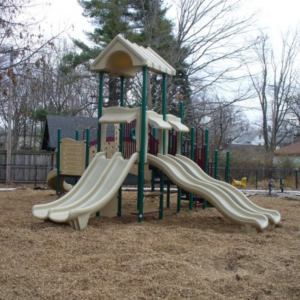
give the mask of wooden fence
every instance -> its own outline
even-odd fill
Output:
[[[12,151],[11,170],[11,181],[16,183],[17,182],[22,183],[20,182],[32,183],[30,182],[41,183],[46,183],[47,174],[53,169],[53,153],[49,152],[39,151],[35,152],[21,151]],[[0,151],[0,182],[6,182],[6,167],[7,169],[6,160],[6,151]]]

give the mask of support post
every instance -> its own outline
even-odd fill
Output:
[[[208,174],[209,174],[209,168],[208,170],[209,160],[209,130],[207,129],[205,129],[205,173]]]
[[[167,89],[167,74],[164,73],[163,76],[162,96],[162,110],[163,120],[166,121],[166,109]],[[161,195],[160,196],[159,215],[159,219],[163,219],[164,201],[164,187],[165,175],[162,171],[161,173],[160,184],[160,191]],[[166,130],[163,130],[163,148],[162,146],[163,151],[163,155],[166,155]]]
[[[163,75],[163,79],[162,96],[162,108],[163,120],[166,121],[166,108],[167,90],[167,74],[164,73]],[[165,156],[166,152],[166,130],[163,130],[163,153]]]
[[[171,203],[170,194],[170,180],[168,180],[167,185],[167,208],[170,208],[170,201]]]
[[[179,186],[178,188],[177,199],[177,212],[180,212],[181,210],[181,204],[182,190]],[[176,151],[181,155],[182,155],[183,145],[182,146],[183,139],[183,135],[181,131],[178,137],[180,141],[180,146],[178,150]],[[183,122],[184,116],[183,103],[184,102],[180,101],[180,116],[181,122]]]
[[[143,192],[144,184],[144,170],[146,158],[145,157],[146,143],[145,138],[146,140],[146,115],[147,93],[147,75],[148,69],[147,67],[143,67],[143,80],[142,101],[141,123],[141,140],[140,159],[138,169],[138,208],[139,212],[138,217],[138,221],[141,222],[143,221],[143,206],[144,190]]]
[[[62,129],[58,128],[57,145],[56,163],[57,172],[56,183],[56,193],[58,197],[60,194],[60,156],[61,148],[60,150],[61,140],[61,130]]]
[[[123,155],[123,142],[124,128],[124,124],[120,124],[119,131],[119,153],[120,151]],[[117,195],[118,201],[118,209],[117,216],[121,217],[122,215],[122,187],[120,187],[118,191],[118,197]],[[125,91],[124,84],[124,76],[122,76],[120,77],[121,85],[120,104],[121,107],[124,107],[124,102],[125,94],[124,89]]]
[[[154,192],[155,190],[155,176],[153,171],[152,170],[151,177],[151,192]]]
[[[190,158],[193,162],[194,160],[194,150],[195,144],[194,146],[195,142],[195,128],[193,127],[191,127],[191,143],[190,148],[191,146],[190,153]],[[193,196],[194,196],[191,192],[190,194],[189,205],[189,209],[192,210],[193,210]]]
[[[218,154],[218,150],[215,150],[215,159],[214,174],[214,178],[217,179],[218,179],[218,158],[219,160]]]
[[[204,160],[205,172],[207,174],[209,174],[209,130],[207,129],[205,129],[205,162]],[[207,207],[207,202],[208,201],[204,200],[203,207],[203,209],[206,209]]]
[[[98,120],[99,122],[100,117],[102,116],[103,98],[103,84],[104,74],[101,70],[99,73],[99,86],[98,105]],[[100,152],[101,150],[101,124],[98,122],[98,123],[97,130],[97,152]],[[96,217],[100,217],[100,211],[96,212]]]
[[[90,142],[90,129],[88,128],[87,127],[86,134],[87,132],[86,137],[86,148],[85,163],[85,168],[87,168],[89,164],[89,148],[90,144],[89,146]]]
[[[75,138],[76,141],[80,140],[79,139],[79,131],[80,130],[76,129]]]
[[[98,122],[102,115],[103,99],[103,82],[104,74],[105,73],[101,72],[99,74],[99,87],[98,104]],[[98,123],[97,138],[97,152],[100,152],[101,150],[101,125],[102,124]]]
[[[230,153],[231,152],[227,151],[226,156],[226,163],[225,178],[226,182],[229,183],[229,178],[230,162]]]
[[[123,153],[123,142],[124,128],[124,124],[120,124],[119,133],[119,152]],[[124,89],[125,91],[124,82],[124,76],[122,76],[120,77],[121,83],[120,102],[120,106],[123,107],[124,107],[124,102],[125,94]]]

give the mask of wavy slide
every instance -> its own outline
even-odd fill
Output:
[[[33,208],[33,214],[36,218],[44,220],[49,219],[56,222],[67,222],[76,230],[81,230],[86,227],[91,214],[95,213],[105,207],[118,191],[133,165],[138,160],[139,154],[137,153],[133,154],[129,160],[125,160],[120,152],[115,153],[111,159],[105,159],[105,153],[99,152],[95,157],[78,182],[70,191],[70,192],[61,198],[48,204],[36,205]]]
[[[269,222],[269,227],[273,227],[280,222],[281,218],[280,213],[274,210],[268,209],[263,208],[255,204],[250,200],[239,190],[233,186],[229,184],[215,179],[206,174],[197,164],[190,159],[184,156],[178,154],[173,158],[180,163],[189,174],[202,181],[210,183],[223,190],[227,194],[228,194],[233,201],[238,205],[247,210],[251,212],[263,214],[268,218]]]
[[[223,191],[218,187],[210,183],[198,180],[187,172],[175,159],[165,155],[158,154],[158,157],[148,154],[148,160],[149,164],[155,166],[167,175],[174,183],[188,192],[189,192],[204,198],[208,201],[222,214],[231,221],[240,225],[244,231],[249,232],[262,230],[268,227],[268,219],[265,215],[248,211],[238,205]]]

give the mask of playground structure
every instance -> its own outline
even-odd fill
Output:
[[[56,222],[67,222],[76,230],[81,230],[86,227],[91,214],[100,212],[100,216],[121,216],[122,196],[121,186],[125,178],[133,167],[137,165],[138,172],[137,213],[139,222],[143,221],[145,199],[149,196],[144,192],[145,166],[152,166],[161,171],[160,181],[159,218],[163,219],[164,201],[163,192],[165,175],[177,185],[179,194],[177,206],[177,212],[181,210],[181,203],[180,194],[182,189],[194,195],[202,197],[209,202],[221,213],[230,220],[239,225],[246,232],[261,230],[274,227],[280,220],[280,215],[277,211],[264,209],[254,204],[239,191],[228,184],[210,180],[204,172],[188,158],[182,158],[182,134],[190,130],[182,123],[182,119],[166,113],[166,91],[167,75],[175,76],[175,70],[151,49],[141,47],[126,40],[119,34],[95,60],[91,66],[92,70],[99,72],[99,92],[97,153],[84,172],[77,184],[62,198],[47,204],[35,205],[32,212],[36,218],[43,220],[49,219]],[[143,68],[143,83],[142,106],[135,108],[124,108],[124,77],[133,78],[138,68]],[[147,70],[161,74],[163,82],[162,97],[162,115],[146,110],[147,88]],[[121,90],[120,107],[103,108],[103,78],[105,72],[121,78]],[[118,149],[111,158],[107,155],[106,140],[106,124],[119,124],[120,134]],[[125,159],[122,154],[124,149],[123,140],[124,124],[128,124],[135,121],[135,151],[130,157]],[[158,131],[158,152],[157,156],[148,153],[149,134],[148,125],[155,127]],[[177,139],[176,156],[167,155],[168,143],[167,135],[170,130],[176,131]],[[60,184],[58,175],[56,184]],[[190,202],[192,208],[193,197]],[[191,133],[193,137],[193,129]]]

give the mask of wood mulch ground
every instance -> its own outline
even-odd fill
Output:
[[[124,192],[123,217],[101,218],[91,217],[89,224],[83,231],[76,232],[68,225],[41,221],[34,218],[31,211],[34,204],[51,202],[57,198],[53,190],[35,190],[27,186],[13,191],[0,191],[0,300],[49,299],[61,300],[72,299],[199,299],[281,299],[300,299],[300,201],[295,197],[279,197],[275,193],[272,198],[267,195],[251,196],[251,200],[262,207],[278,210],[282,216],[282,222],[274,230],[248,234],[241,231],[237,225],[227,220],[214,207],[203,210],[198,208],[194,211],[189,211],[185,202],[181,213],[176,214],[176,203],[175,194],[172,198],[171,208],[164,211],[164,220],[158,220],[158,215],[146,215],[142,223],[137,223],[137,216],[130,214],[136,207],[136,192]]]

